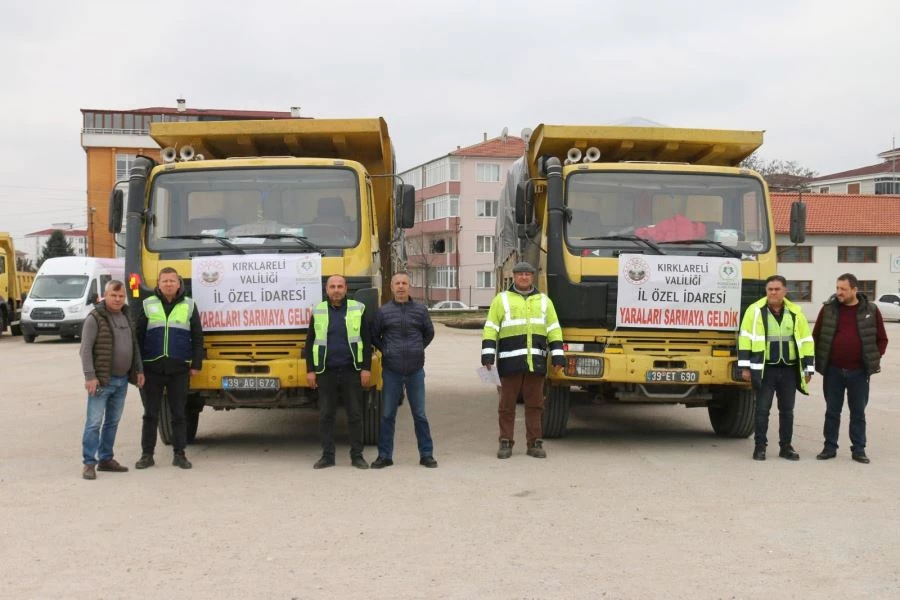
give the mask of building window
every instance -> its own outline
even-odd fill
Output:
[[[448,289],[457,287],[457,271],[456,267],[451,267],[444,266],[432,268],[429,272],[429,286],[432,288],[441,288]]]
[[[875,195],[884,195],[893,194],[900,195],[900,177],[879,177],[875,179]]]
[[[873,263],[877,262],[877,247],[873,246],[838,246],[838,262],[851,263]]]
[[[824,194],[828,194],[830,189],[828,186],[824,186],[819,188],[819,193]]]
[[[417,190],[422,188],[422,168],[417,168],[403,173],[400,176],[404,184],[412,185]]]
[[[476,163],[476,181],[483,183],[500,182],[500,164],[484,163]]]
[[[430,249],[430,254],[443,254],[447,252],[447,242],[442,238],[431,240]]]
[[[856,182],[858,183],[852,183],[847,185],[847,194],[851,194],[858,195],[860,192],[860,183]]]
[[[777,253],[778,262],[787,263],[812,263],[812,246],[778,246]]]
[[[136,158],[136,155],[126,154],[116,154],[116,180],[119,181],[128,179],[130,170]]]
[[[455,159],[445,158],[425,165],[424,169],[425,173],[425,187],[439,184],[448,181],[459,181],[459,162]]]
[[[459,199],[459,195],[444,195],[429,199],[424,201],[424,211],[423,220],[427,221],[442,218],[458,216],[459,212],[458,209]]]
[[[498,200],[477,200],[476,206],[477,216],[480,217],[496,217],[498,210]]]
[[[477,235],[476,238],[476,252],[481,253],[494,253],[494,237],[486,235]]]
[[[494,288],[494,271],[478,271],[477,274],[476,286],[479,288]]]
[[[877,280],[859,280],[858,291],[866,296],[867,299],[872,300],[876,298],[877,284]]]
[[[788,299],[794,302],[812,302],[812,281],[808,280],[788,280],[787,290],[787,294]]]

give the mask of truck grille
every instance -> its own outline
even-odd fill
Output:
[[[31,320],[62,320],[64,317],[64,311],[60,308],[41,307],[31,310]]]

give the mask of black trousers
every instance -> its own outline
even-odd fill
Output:
[[[190,377],[190,371],[186,369],[178,372],[157,372],[146,370],[145,375],[145,384],[142,398],[144,409],[141,442],[143,454],[154,454],[157,437],[157,429],[160,416],[162,396],[165,390],[172,417],[171,421],[173,433],[172,445],[175,453],[183,453],[186,445],[186,418],[185,413]]]
[[[761,383],[757,389],[757,398],[755,428],[755,445],[767,446],[767,433],[769,417],[774,395],[777,395],[779,414],[779,442],[781,446],[791,445],[792,438],[796,390],[798,383],[798,369],[797,365],[789,366],[776,366],[766,365]]]
[[[350,456],[362,456],[363,451],[362,426],[362,399],[363,395],[359,372],[353,369],[326,371],[317,375],[318,391],[318,401],[320,412],[320,434],[323,456],[335,457],[334,424],[338,401],[343,401],[346,410],[350,443]]]

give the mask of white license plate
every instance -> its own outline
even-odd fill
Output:
[[[280,379],[272,377],[230,377],[222,377],[222,383],[223,389],[240,391],[241,390],[278,390],[280,387]]]
[[[646,381],[649,383],[697,383],[699,379],[699,371],[667,370],[648,370],[646,373]]]
[[[58,325],[56,323],[48,322],[37,322],[36,325],[37,328],[54,328]]]

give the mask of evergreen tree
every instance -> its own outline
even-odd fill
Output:
[[[63,230],[54,230],[51,234],[48,240],[42,248],[42,252],[37,264],[39,269],[43,262],[50,258],[65,256],[74,256],[75,252],[71,243],[65,236]]]

